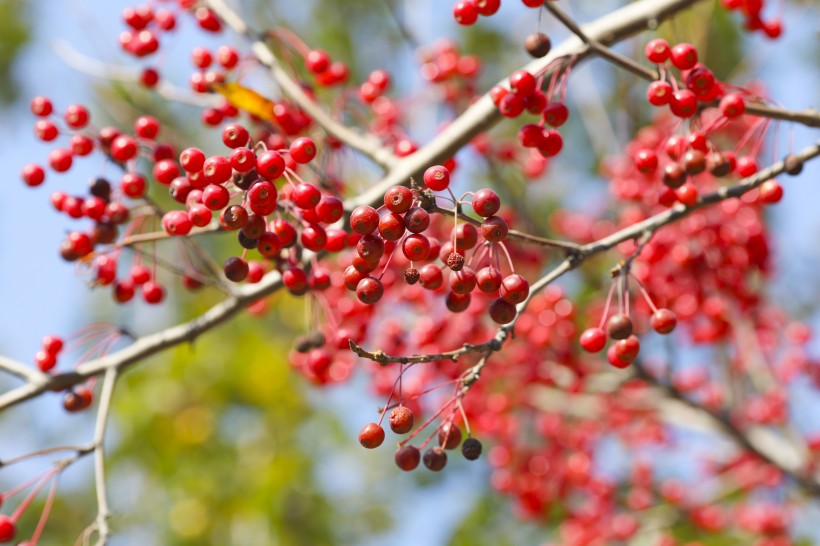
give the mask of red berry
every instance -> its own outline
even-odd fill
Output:
[[[449,187],[450,179],[450,172],[445,166],[437,165],[428,168],[425,172],[423,178],[424,184],[433,191],[443,191]]]
[[[671,49],[670,58],[673,65],[680,70],[690,70],[698,63],[698,53],[693,45],[686,43],[681,43],[676,45]]]
[[[87,109],[80,105],[75,104],[68,107],[64,115],[64,118],[68,126],[74,129],[80,129],[86,126],[89,120],[89,114]]]
[[[45,117],[50,115],[53,111],[53,106],[51,101],[49,98],[42,96],[37,96],[31,100],[30,105],[30,109],[32,113],[36,116],[41,117]]]
[[[731,119],[741,116],[745,111],[745,101],[741,95],[734,93],[729,93],[722,98],[719,105],[722,114],[727,118]]]
[[[397,434],[404,434],[412,430],[414,423],[414,414],[410,409],[404,406],[399,406],[391,410],[388,418],[391,430]]]
[[[146,115],[138,118],[135,122],[135,134],[140,137],[151,140],[155,139],[159,132],[160,124],[156,118]]]
[[[393,186],[384,194],[384,203],[386,208],[397,214],[402,214],[408,211],[413,204],[413,196],[412,192],[409,188],[402,186]]]
[[[35,124],[35,134],[38,139],[47,142],[53,141],[59,135],[59,131],[55,123],[46,119],[39,119]]]
[[[534,76],[525,70],[518,70],[511,75],[509,79],[510,87],[514,93],[524,96],[529,96],[535,92],[537,82]]]
[[[775,180],[767,180],[759,187],[759,197],[761,202],[767,204],[773,204],[779,202],[783,196],[783,190],[781,185]]]
[[[54,368],[57,364],[57,360],[55,355],[44,350],[36,352],[34,359],[36,365],[42,372],[46,372]]]
[[[70,151],[62,148],[52,149],[48,157],[49,164],[54,171],[59,172],[66,172],[71,168],[73,160],[72,159],[72,155]]]
[[[545,123],[553,127],[560,127],[568,120],[569,112],[565,104],[561,102],[549,102],[543,112],[543,118]]]
[[[362,446],[368,449],[373,449],[380,446],[383,442],[385,437],[384,429],[376,423],[369,423],[361,429],[359,436],[359,441]]]
[[[650,104],[657,107],[669,104],[673,94],[673,88],[668,82],[662,81],[657,81],[650,83],[647,89],[647,99]]]
[[[318,74],[324,72],[330,66],[330,57],[324,50],[312,50],[307,55],[305,59],[306,66],[311,73]]]
[[[669,59],[671,52],[670,47],[667,41],[662,39],[654,39],[646,44],[644,52],[647,59],[654,64],[661,64],[665,62]]]
[[[687,89],[680,89],[671,96],[670,103],[670,107],[673,114],[678,117],[683,118],[688,118],[694,116],[697,111],[697,99],[695,95]]]
[[[438,432],[438,441],[440,446],[445,449],[450,450],[457,448],[461,443],[462,437],[462,433],[459,427],[451,422],[443,424]]]
[[[378,279],[371,277],[365,277],[358,284],[356,290],[357,297],[361,302],[369,305],[374,304],[380,300],[384,292],[384,288],[382,284]]]
[[[269,150],[264,152],[257,157],[257,170],[259,175],[269,180],[274,180],[281,176],[285,171],[285,161],[279,152],[273,150]]]
[[[222,141],[227,147],[233,149],[245,146],[248,142],[250,138],[248,130],[243,126],[239,124],[229,124],[224,127],[222,133]]]
[[[592,353],[596,353],[602,350],[606,343],[606,334],[602,328],[589,328],[583,332],[580,338],[580,344],[585,351]]]
[[[478,20],[479,10],[474,0],[461,0],[456,3],[453,9],[453,14],[457,23],[467,26],[474,24]]]
[[[291,199],[295,205],[301,209],[313,209],[321,201],[321,193],[314,185],[306,183],[299,183],[291,192]]]
[[[516,306],[502,298],[497,298],[492,301],[489,307],[489,315],[493,321],[499,324],[507,324],[513,321],[516,315]]]
[[[292,142],[290,146],[290,153],[293,160],[300,164],[305,164],[310,162],[316,155],[316,146],[312,139],[305,137],[300,137]]]
[[[614,346],[614,353],[621,361],[631,362],[636,358],[640,350],[640,341],[636,336],[632,335],[624,339],[622,339],[616,342]]]
[[[424,465],[430,470],[436,472],[441,470],[446,466],[447,460],[446,452],[440,446],[435,446],[430,448],[424,453],[423,458]]]
[[[613,343],[609,348],[607,352],[607,359],[610,364],[614,367],[622,369],[627,367],[630,365],[630,361],[623,360],[617,355],[616,351],[616,347]]]
[[[34,164],[28,164],[22,169],[21,176],[25,184],[31,187],[35,187],[41,185],[45,179],[45,171],[41,166]]]
[[[150,304],[159,304],[163,299],[165,294],[165,290],[160,284],[153,281],[149,281],[142,285],[142,294],[145,301]]]
[[[677,323],[677,319],[675,313],[668,309],[664,308],[659,308],[652,316],[650,322],[653,329],[657,332],[663,334],[667,334],[673,331]]]

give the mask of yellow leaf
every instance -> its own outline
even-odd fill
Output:
[[[223,96],[233,106],[266,121],[274,121],[273,110],[275,102],[248,88],[237,82],[227,82],[220,84],[215,84],[212,86],[215,91]]]

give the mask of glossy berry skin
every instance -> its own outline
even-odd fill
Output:
[[[542,33],[535,32],[527,36],[524,43],[525,50],[534,58],[541,58],[547,55],[551,48],[551,41],[549,37]]]
[[[357,297],[361,302],[369,305],[374,304],[380,300],[384,292],[384,288],[382,284],[378,279],[372,277],[368,277],[361,280],[358,284],[356,290]]]
[[[724,96],[719,103],[719,107],[723,115],[730,119],[731,119],[741,116],[745,111],[745,102],[742,96],[734,93],[731,93]]]
[[[607,333],[610,338],[614,340],[620,340],[625,339],[631,335],[633,331],[633,325],[631,320],[628,316],[621,314],[615,314],[607,321]]]
[[[430,216],[428,212],[420,207],[414,206],[405,213],[404,220],[405,225],[408,231],[415,234],[419,234],[425,231],[430,226]]]
[[[526,96],[532,95],[536,89],[536,80],[534,76],[525,70],[518,70],[511,75],[509,79],[511,89],[514,93]]]
[[[224,127],[222,133],[222,141],[227,147],[233,149],[245,146],[248,142],[250,138],[248,130],[243,126],[239,124],[229,124]]]
[[[631,335],[625,339],[620,340],[615,343],[614,348],[615,355],[622,361],[631,362],[636,358],[640,350],[640,341],[636,336]]]
[[[426,170],[424,173],[424,185],[434,191],[443,191],[447,189],[450,184],[450,171],[445,167],[441,165],[434,165]]]
[[[447,456],[445,450],[438,446],[434,446],[425,451],[423,458],[424,465],[430,470],[436,472],[440,471],[447,465]]]
[[[269,150],[264,152],[257,157],[257,171],[260,176],[269,180],[274,180],[281,176],[285,170],[286,164],[284,159],[280,153],[274,150]]]
[[[4,515],[0,515],[0,542],[11,542],[14,538],[16,534],[16,527],[14,521],[8,516]]]
[[[306,66],[308,70],[315,74],[319,74],[327,70],[330,64],[330,57],[324,50],[312,50],[306,55],[305,60]]]
[[[565,124],[569,116],[569,111],[565,104],[561,102],[549,102],[546,106],[543,112],[543,118],[545,123],[553,127],[559,127]]]
[[[529,283],[525,278],[517,274],[511,274],[503,279],[500,289],[500,294],[503,299],[512,304],[517,304],[525,301],[529,294]]]
[[[485,218],[491,217],[496,214],[500,208],[500,199],[497,193],[490,189],[485,188],[475,192],[472,199],[472,207],[476,214]]]
[[[400,469],[404,471],[411,471],[418,467],[421,459],[421,454],[418,448],[409,444],[401,447],[396,451],[395,458],[395,462]]]
[[[453,12],[453,16],[458,24],[468,26],[473,24],[478,20],[479,11],[474,0],[461,0],[454,5]]]
[[[649,84],[646,95],[648,102],[652,105],[658,107],[669,104],[673,94],[673,87],[668,82],[662,81],[656,81]]]
[[[359,441],[362,446],[368,449],[373,449],[380,446],[383,442],[385,438],[385,433],[382,427],[375,423],[369,423],[361,429],[359,436]]]
[[[667,41],[662,39],[654,39],[646,44],[644,52],[647,59],[654,64],[661,64],[667,61],[671,54],[671,50]]]
[[[670,107],[673,114],[678,117],[683,118],[689,118],[695,115],[697,111],[697,99],[693,92],[686,89],[681,89],[676,92],[674,92],[670,101]]]
[[[300,137],[292,142],[289,149],[292,159],[300,164],[305,164],[310,162],[315,157],[317,152],[315,143],[312,139],[305,137]]]
[[[414,423],[414,414],[410,409],[404,406],[399,406],[390,411],[389,418],[388,417],[391,430],[397,434],[405,434],[411,430],[412,430]]]
[[[239,257],[231,257],[224,261],[223,271],[226,277],[233,282],[241,282],[248,276],[249,270],[248,262]]]
[[[408,211],[413,206],[413,195],[411,190],[403,186],[394,186],[385,192],[384,199],[384,204],[387,209],[397,214],[402,214]]]
[[[476,277],[477,285],[480,291],[491,294],[495,293],[500,289],[503,278],[501,271],[494,267],[490,266],[487,266],[477,271]]]
[[[605,346],[607,338],[606,334],[602,328],[589,328],[583,332],[580,338],[580,345],[586,352],[595,353],[600,352]]]
[[[665,308],[659,308],[652,316],[650,320],[651,327],[657,332],[663,334],[667,334],[673,331],[677,323],[677,318],[674,312]]]
[[[321,199],[321,193],[314,185],[306,183],[300,183],[291,191],[291,199],[296,206],[302,209],[312,209],[318,205]]]
[[[45,172],[43,168],[35,164],[28,164],[22,169],[21,177],[26,185],[30,187],[35,187],[41,185],[45,179]]]
[[[419,234],[411,234],[402,241],[402,252],[409,261],[414,262],[424,261],[429,253],[430,249],[430,243],[426,236]]]
[[[671,48],[670,55],[670,59],[673,65],[680,70],[689,70],[695,67],[698,61],[698,53],[693,45],[686,43],[680,43]]]
[[[462,454],[466,460],[477,460],[480,456],[482,452],[482,446],[481,442],[474,438],[468,437],[463,443],[461,449]]]
[[[352,230],[356,233],[363,235],[367,235],[373,232],[378,227],[379,221],[379,216],[377,211],[373,208],[367,205],[363,205],[356,208],[351,214],[349,223]]]
[[[607,359],[610,365],[616,368],[622,369],[628,367],[632,362],[621,359],[616,352],[616,347],[613,343],[607,351]]]
[[[496,216],[491,216],[481,223],[481,233],[485,240],[491,243],[495,243],[500,242],[506,239],[509,231],[507,223],[503,218]]]

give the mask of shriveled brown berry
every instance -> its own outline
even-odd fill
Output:
[[[551,48],[551,41],[549,37],[542,33],[535,32],[526,37],[524,44],[525,49],[533,58],[541,58],[547,55]]]
[[[447,460],[447,456],[444,450],[440,446],[435,446],[430,448],[424,453],[423,460],[424,464],[429,470],[437,472],[441,470],[446,466]]]
[[[718,152],[712,152],[707,157],[707,161],[706,166],[709,173],[716,177],[722,177],[728,175],[731,171],[732,167],[730,162],[724,155]]]
[[[414,415],[412,411],[405,406],[399,406],[390,411],[389,417],[389,423],[392,431],[397,434],[404,434],[408,432],[413,428],[414,422]]]
[[[797,156],[793,155],[789,155],[784,159],[785,169],[786,173],[793,176],[802,173],[804,161]]]
[[[439,444],[445,449],[454,449],[461,444],[462,437],[462,433],[459,427],[452,423],[446,423],[439,429],[438,436]]]
[[[632,322],[628,316],[621,314],[617,314],[612,316],[607,323],[607,333],[610,338],[616,340],[620,340],[628,338],[632,334],[633,328]]]
[[[249,272],[249,267],[246,261],[239,257],[230,257],[224,262],[224,266],[223,268],[225,276],[230,280],[234,282],[241,282],[246,278]]]
[[[686,172],[682,166],[677,163],[670,163],[664,168],[663,179],[663,183],[668,187],[672,189],[680,188],[686,181]]]
[[[419,270],[413,267],[409,267],[404,272],[404,276],[406,281],[410,286],[418,282],[420,278]]]
[[[685,171],[690,175],[696,175],[702,173],[706,168],[706,159],[705,155],[702,151],[691,149],[684,154],[683,161]]]
[[[375,423],[369,423],[361,429],[359,436],[359,441],[362,446],[368,449],[373,449],[379,446],[383,443],[385,437],[385,433],[382,427]]]
[[[446,265],[453,271],[459,271],[464,268],[465,260],[461,254],[453,252],[448,255],[446,262]]]
[[[471,460],[475,460],[479,458],[482,452],[482,446],[481,442],[474,438],[470,437],[463,442],[461,449],[462,454],[466,459]]]
[[[421,457],[419,449],[411,445],[405,445],[398,449],[395,455],[395,462],[400,469],[404,471],[411,471],[418,467]]]

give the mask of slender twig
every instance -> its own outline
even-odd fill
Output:
[[[0,369],[10,374],[18,377],[30,383],[39,383],[47,381],[48,376],[45,374],[31,367],[4,356],[0,355]]]
[[[98,508],[98,513],[95,524],[98,539],[97,546],[103,546],[107,543],[110,533],[108,522],[110,515],[106,491],[105,464],[105,452],[104,443],[115,383],[118,375],[118,370],[115,366],[106,370],[103,382],[95,427],[94,440],[95,451],[94,456],[95,478],[95,485]]]

